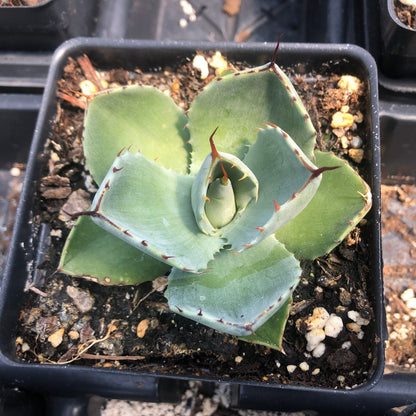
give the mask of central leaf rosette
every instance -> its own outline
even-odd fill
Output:
[[[182,270],[197,272],[206,270],[210,261],[226,246],[237,253],[261,242],[300,213],[313,197],[320,184],[322,168],[318,169],[287,134],[276,126],[268,126],[259,131],[257,140],[250,148],[242,161],[233,155],[217,151],[211,138],[212,151],[205,159],[196,175],[184,175],[165,168],[146,158],[140,153],[134,154],[127,152],[117,157],[101,184],[92,205],[91,214],[95,223],[106,230],[157,259]]]
[[[253,199],[256,201],[258,196],[258,181],[254,174],[243,162],[233,155],[225,153],[219,153],[216,149],[212,138],[216,129],[210,139],[212,152],[207,157],[203,163],[196,177],[192,186],[192,205],[197,223],[202,232],[209,235],[215,234],[221,228],[227,225],[237,216],[241,215],[247,206]]]

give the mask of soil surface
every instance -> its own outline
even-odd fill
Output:
[[[416,371],[415,361],[416,353],[416,300],[415,296],[416,286],[416,193],[414,184],[413,185],[382,186],[382,220],[383,240],[384,272],[387,320],[389,336],[386,352],[386,362],[388,370],[401,370]]]
[[[416,8],[413,6],[411,6],[404,4],[399,0],[395,0],[394,3],[394,9],[396,14],[401,22],[413,29],[416,30]]]
[[[44,3],[48,0],[0,0],[0,7],[22,7],[35,6],[42,3]]]
[[[178,105],[187,108],[195,93],[215,76],[215,69],[209,65],[209,76],[203,80],[190,59],[173,71],[167,68],[158,73],[145,74],[139,69],[129,72],[122,69],[95,72],[86,56],[75,60],[69,59],[59,86],[59,101],[52,132],[45,147],[43,176],[39,185],[39,210],[35,216],[40,222],[49,224],[52,244],[43,263],[38,266],[40,280],[33,283],[26,295],[16,342],[17,352],[21,359],[30,362],[55,363],[139,370],[161,373],[196,375],[226,379],[250,380],[341,388],[354,386],[365,382],[373,368],[376,343],[374,336],[374,316],[367,286],[371,268],[368,244],[368,221],[364,220],[332,253],[313,262],[302,261],[303,276],[294,296],[294,302],[284,335],[284,353],[239,341],[234,337],[220,333],[170,312],[163,294],[165,278],[138,286],[108,287],[55,272],[64,241],[69,231],[62,208],[71,195],[82,203],[90,201],[96,188],[85,168],[81,140],[85,98],[74,91],[88,95],[97,90],[127,84],[153,85],[170,94]],[[337,74],[297,76],[289,69],[296,89],[301,96],[318,131],[317,147],[326,150],[331,149],[346,159],[368,180],[367,151],[369,147],[369,132],[365,122],[366,95],[365,86],[356,79],[353,91]],[[342,331],[334,338],[326,337],[320,352],[307,352],[305,321],[320,307],[343,320]],[[355,121],[348,127],[334,121],[334,113],[348,114]],[[211,55],[205,59],[211,63]],[[238,69],[244,65],[234,64]]]
[[[18,202],[20,195],[25,168],[25,165],[16,162],[10,170],[0,169],[0,277],[3,273],[4,265],[6,260],[12,233],[13,226]]]

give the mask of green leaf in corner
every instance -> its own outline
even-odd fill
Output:
[[[292,297],[290,297],[273,316],[266,321],[262,326],[255,331],[255,334],[243,337],[239,337],[239,339],[244,341],[263,345],[282,352],[282,341],[284,332],[292,301]]]
[[[170,267],[126,243],[94,224],[90,217],[80,217],[71,231],[64,248],[57,271],[70,275],[89,279],[105,285],[134,285],[152,280],[169,272]]]

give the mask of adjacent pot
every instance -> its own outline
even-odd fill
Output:
[[[41,260],[45,250],[45,227],[37,223],[33,215],[36,203],[34,196],[40,176],[41,161],[39,156],[49,135],[56,108],[57,83],[69,56],[75,58],[86,53],[98,68],[108,69],[120,67],[133,70],[137,67],[144,71],[171,65],[193,55],[196,50],[219,50],[230,59],[244,61],[254,66],[267,62],[273,54],[274,44],[163,43],[150,41],[108,41],[87,38],[68,41],[54,55],[30,153],[25,180],[17,214],[11,247],[2,284],[0,303],[0,378],[3,385],[49,394],[67,396],[97,395],[118,398],[157,401],[169,400],[184,380],[196,379],[184,376],[84,367],[75,365],[65,366],[22,362],[16,355],[16,332],[26,283],[32,280],[36,266]],[[341,45],[313,45],[292,44],[280,46],[278,62],[281,67],[290,66],[305,74],[321,68],[322,64],[329,65],[331,72],[354,75],[364,81],[367,91],[367,115],[369,135],[371,142],[371,156],[365,179],[370,185],[373,195],[373,208],[367,216],[371,230],[370,269],[368,285],[368,294],[375,316],[374,335],[373,367],[366,382],[350,390],[342,390],[279,384],[222,380],[232,384],[237,391],[255,393],[256,389],[263,389],[276,398],[283,396],[291,399],[282,404],[282,408],[303,408],[302,396],[311,395],[317,397],[331,397],[332,410],[346,411],[337,404],[337,396],[347,397],[350,391],[355,398],[374,387],[382,376],[384,365],[384,341],[386,337],[385,328],[383,296],[380,221],[380,177],[377,76],[374,62],[370,55],[358,47]],[[327,403],[317,400],[307,404],[307,408],[327,409]],[[206,377],[195,377],[200,380],[210,382],[219,381]]]
[[[91,35],[95,25],[94,19],[97,13],[98,2],[95,0],[91,1],[79,0],[42,0],[33,6],[0,7],[0,48],[11,50],[53,50],[64,41],[72,37]]]
[[[380,22],[381,40],[380,61],[381,71],[386,75],[393,78],[407,77],[412,78],[416,71],[416,30],[409,27],[400,21],[394,9],[394,0],[383,0],[380,4]]]

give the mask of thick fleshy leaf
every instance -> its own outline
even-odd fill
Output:
[[[259,328],[258,328],[254,334],[244,337],[239,337],[242,341],[250,342],[266,346],[270,348],[282,351],[282,342],[284,331],[289,313],[292,300],[292,297],[289,298],[278,311]]]
[[[215,260],[208,265],[213,268],[198,276],[178,269],[173,269],[169,277],[168,289],[165,293],[171,309],[180,314],[220,331],[239,336],[251,335],[282,307],[290,296],[299,281],[301,273],[299,263],[289,251],[272,236],[260,244],[248,250],[235,254],[227,250],[221,251]]]
[[[195,272],[206,268],[208,263],[225,243],[221,237],[207,236],[200,231],[196,223],[191,203],[191,189],[193,177],[181,175],[159,166],[156,162],[150,161],[140,153],[133,154],[127,151],[124,155],[117,157],[96,194],[91,208],[93,221],[112,234],[152,256],[175,267],[184,268]]]
[[[259,192],[257,202],[250,203],[242,216],[223,228],[223,235],[228,239],[228,243],[238,250],[242,250],[249,246],[257,244],[275,232],[281,227],[294,218],[305,208],[314,195],[319,186],[321,179],[321,173],[315,165],[311,163],[292,139],[279,128],[270,126],[258,132],[258,139],[250,148],[243,161],[251,170],[259,182]]]
[[[234,156],[223,152],[215,152],[216,156],[213,158],[213,151],[207,156],[194,180],[192,187],[192,205],[198,225],[203,232],[207,234],[213,234],[218,231],[211,223],[206,214],[206,210],[212,203],[211,198],[208,198],[207,192],[210,184],[218,178],[223,177],[222,169],[220,165],[220,161],[227,174],[233,189],[233,193],[234,213],[236,210],[238,217],[245,210],[248,204],[252,199],[257,200],[258,194],[258,183],[257,179],[249,168],[244,163]]]
[[[76,276],[86,278],[105,285],[130,285],[142,283],[163,275],[169,272],[170,267],[128,244],[99,227],[88,217],[79,217],[66,241],[57,271]]]
[[[189,161],[189,153],[186,147],[186,143],[189,139],[188,132],[185,128],[187,120],[183,110],[176,106],[172,99],[156,89],[148,86],[131,86],[105,91],[97,94],[89,101],[86,112],[83,146],[86,158],[86,163],[95,181],[99,186],[120,150],[129,148],[133,152],[141,151],[149,160],[156,160],[160,165],[184,174],[187,172]]]
[[[321,166],[340,166],[340,168],[328,173],[324,173],[321,184],[315,196],[302,213],[276,233],[276,238],[286,244],[288,249],[294,252],[298,258],[313,259],[327,253],[340,243],[365,215],[371,207],[371,192],[368,186],[358,174],[344,161],[330,153],[316,152],[316,165]]]
[[[191,171],[196,173],[210,150],[208,139],[216,127],[219,126],[215,139],[217,147],[221,151],[233,154],[242,160],[250,145],[256,141],[258,128],[264,123],[275,123],[293,138],[310,160],[313,156],[316,133],[308,115],[301,101],[288,78],[277,65],[270,63],[260,67],[227,75],[216,79],[207,86],[197,96],[191,106],[188,115],[192,149],[192,160]]]

